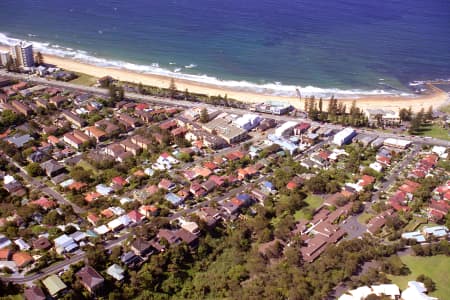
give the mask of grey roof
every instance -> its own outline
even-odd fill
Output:
[[[62,169],[64,169],[64,166],[60,164],[60,163],[53,159],[52,159],[41,164],[41,167],[45,170],[48,175],[52,173],[56,172]]]
[[[16,147],[21,148],[28,142],[33,140],[33,138],[28,134],[24,134],[26,135],[19,136],[17,135],[6,139],[8,142],[14,144]]]

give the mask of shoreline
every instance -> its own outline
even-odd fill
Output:
[[[448,101],[449,97],[447,93],[434,86],[429,85],[429,93],[421,95],[404,96],[390,95],[357,96],[350,98],[345,98],[335,97],[341,102],[349,107],[354,99],[359,107],[363,109],[373,108],[378,108],[389,109],[397,111],[401,108],[408,108],[410,105],[413,111],[418,111],[423,108],[426,109],[431,105],[435,108],[444,105]],[[104,67],[89,64],[66,58],[46,54],[42,54],[45,62],[67,70],[85,74],[99,78],[108,75],[120,81],[125,81],[133,83],[165,88],[169,87],[172,77],[153,74],[139,73],[123,69]],[[206,94],[212,96],[221,95],[248,103],[254,103],[272,101],[277,101],[286,102],[298,108],[303,108],[303,98],[301,102],[298,97],[286,96],[277,96],[261,93],[245,91],[192,81],[185,79],[174,78],[177,89],[183,91],[187,89],[191,92]],[[324,98],[325,108],[329,100]],[[1,50],[8,48],[0,45]]]

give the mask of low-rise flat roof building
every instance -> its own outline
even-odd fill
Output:
[[[223,118],[217,118],[207,123],[202,125],[204,129],[210,133],[215,134],[224,139],[227,143],[232,144],[242,141],[247,138],[247,132],[243,129],[236,126],[232,124],[227,120]]]

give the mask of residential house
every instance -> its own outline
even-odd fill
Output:
[[[141,256],[145,256],[152,253],[152,247],[150,242],[145,240],[141,238],[136,238],[131,244],[131,250],[137,255]]]
[[[119,120],[128,127],[135,128],[139,126],[139,121],[136,119],[128,115],[128,114],[123,113],[119,115]]]
[[[97,143],[98,143],[106,139],[107,135],[106,132],[95,126],[90,126],[85,129],[85,133],[90,137],[95,139]]]
[[[51,242],[45,237],[41,237],[33,241],[33,248],[39,250],[47,250],[51,248],[52,246]]]
[[[148,150],[152,144],[150,140],[139,135],[135,135],[131,137],[131,142],[135,144],[139,147],[143,149]]]
[[[127,214],[129,218],[130,218],[133,223],[140,223],[145,219],[145,215],[141,214],[138,210],[132,210]]]
[[[32,256],[25,252],[17,252],[12,255],[12,259],[15,263],[18,268],[21,269],[27,266],[33,262],[34,262],[34,260]]]
[[[32,112],[31,108],[27,105],[23,103],[16,100],[13,100],[11,103],[12,106],[20,113],[26,116],[29,116]]]
[[[124,279],[124,275],[125,271],[123,268],[116,264],[114,264],[107,268],[107,269],[106,273],[118,281],[120,281]]]
[[[113,143],[104,148],[104,153],[115,158],[116,159],[118,159],[125,151],[123,147],[118,143]]]
[[[75,126],[79,128],[81,128],[85,126],[86,122],[85,120],[78,116],[67,110],[65,110],[62,112],[62,116],[68,121]]]
[[[146,217],[149,218],[157,215],[158,213],[158,209],[156,206],[152,205],[142,205],[139,209],[139,213],[140,213]]]
[[[67,100],[67,98],[63,96],[57,95],[55,96],[54,96],[49,99],[49,103],[54,105],[57,108],[61,107]]]
[[[45,109],[47,109],[48,105],[48,101],[44,99],[40,98],[39,98],[35,100],[35,104],[39,107]]]
[[[202,185],[197,182],[193,182],[190,187],[189,191],[197,198],[205,196],[207,193],[206,189],[203,188]]]
[[[221,218],[220,211],[215,208],[207,206],[208,207],[202,207],[198,210],[195,212],[200,219],[201,220],[205,222],[208,227],[212,227],[216,225],[217,223]]]
[[[107,136],[112,136],[118,133],[119,133],[120,129],[119,126],[118,126],[111,121],[106,119],[102,119],[102,120],[96,122],[94,125],[99,128],[107,134]]]
[[[104,279],[95,269],[90,266],[86,266],[76,273],[76,275],[80,280],[80,282],[91,294],[95,294],[99,289],[101,289],[104,283]]]
[[[61,279],[56,275],[50,275],[49,277],[45,278],[42,282],[45,287],[49,293],[51,297],[56,297],[65,290],[67,289],[67,287]]]
[[[130,152],[131,153],[135,156],[139,154],[142,148],[132,142],[130,138],[124,140],[119,143],[124,149],[126,152]]]
[[[32,286],[25,289],[24,294],[26,300],[45,300],[47,299],[46,296],[40,287],[36,286]]]
[[[40,165],[43,170],[45,171],[47,176],[51,178],[61,174],[65,173],[66,171],[65,167],[55,160],[52,159],[45,162]]]
[[[158,188],[165,189],[163,190],[168,190],[168,191],[173,189],[177,186],[173,182],[167,179],[163,178],[158,185]]]
[[[63,141],[72,147],[76,149],[78,149],[82,146],[83,142],[72,133],[65,133],[63,137]]]
[[[165,195],[165,199],[175,206],[177,206],[181,204],[182,202],[182,198],[177,195],[173,193],[169,193]]]
[[[367,232],[373,235],[377,233],[386,223],[387,220],[386,217],[392,214],[392,211],[390,210],[383,212],[369,220],[368,224],[367,225]]]

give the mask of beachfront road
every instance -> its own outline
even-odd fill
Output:
[[[25,74],[10,73],[4,70],[0,70],[0,75],[39,84],[43,84],[61,88],[65,88],[106,96],[108,96],[109,92],[108,90],[101,88],[78,85],[66,82],[50,80]],[[143,102],[148,102],[163,105],[175,106],[185,108],[197,107],[200,103],[158,97],[127,92],[125,95],[126,98]],[[448,141],[433,138],[414,136],[406,136],[400,138],[420,144],[438,145],[439,146],[450,147],[450,142]],[[270,115],[271,118],[282,121],[295,121],[299,122],[304,121],[317,125],[327,126],[329,128],[339,130],[344,127],[340,125],[330,124],[324,124],[302,118],[289,116]],[[395,134],[380,132],[368,129],[358,129],[358,132],[370,135],[386,138],[399,138],[399,136]],[[228,108],[224,108],[226,112],[237,114],[244,114],[250,111],[246,109]],[[201,104],[207,107],[215,107],[214,105],[206,104]]]

